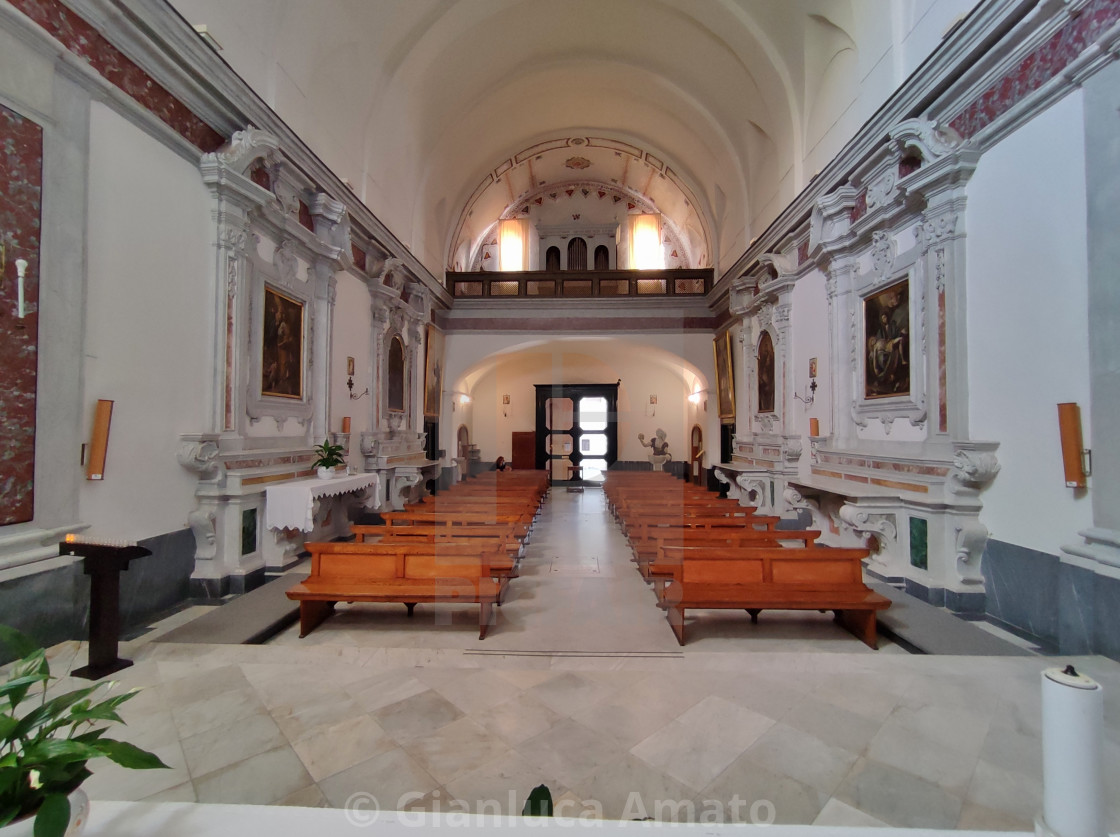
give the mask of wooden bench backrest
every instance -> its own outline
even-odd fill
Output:
[[[532,514],[506,512],[428,512],[400,511],[384,513],[382,516],[390,526],[412,523],[446,525],[460,525],[531,522]]]
[[[488,558],[474,555],[445,555],[436,550],[415,551],[407,549],[382,552],[369,549],[379,545],[332,543],[330,544],[307,544],[312,553],[311,579],[369,580],[386,581],[396,578],[442,578],[455,580],[489,578],[492,574]],[[331,547],[326,549],[312,547]]]
[[[855,549],[764,547],[751,547],[719,549],[665,546],[664,551],[666,564],[675,564],[680,567],[679,578],[686,583],[752,583],[799,584],[816,582],[834,584],[863,584],[861,559],[868,555],[867,550]]]
[[[670,546],[699,547],[715,547],[741,544],[745,546],[773,544],[778,547],[777,541],[799,541],[811,545],[822,533],[818,530],[779,530],[775,529],[759,530],[746,528],[734,529],[723,527],[711,529],[692,529],[672,527],[668,529],[651,528],[648,532],[648,539],[656,542],[659,548]]]
[[[366,525],[352,524],[351,529],[360,542],[370,539],[389,538],[401,539],[405,538],[426,539],[432,542],[452,540],[475,539],[491,539],[516,540],[515,524],[506,523],[476,524],[461,526],[418,524],[406,526]]]

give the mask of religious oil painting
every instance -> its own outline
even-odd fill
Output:
[[[403,343],[399,335],[393,335],[389,341],[387,357],[387,382],[386,387],[387,401],[386,405],[388,410],[392,412],[403,413],[405,409],[405,355]]]
[[[908,281],[902,281],[866,297],[864,301],[865,345],[865,399],[910,395],[911,386],[910,365],[910,310]]]
[[[757,359],[758,389],[757,396],[758,412],[763,413],[772,413],[775,409],[775,355],[773,341],[769,333],[764,331],[759,341],[757,353]]]
[[[262,395],[298,399],[303,398],[303,379],[302,368],[304,324],[304,306],[302,302],[266,286],[264,297],[264,312],[262,348],[262,374],[261,389]]]
[[[731,337],[728,331],[714,339],[714,349],[717,385],[718,408],[720,420],[734,420],[735,415],[734,389],[731,344]]]
[[[427,329],[424,412],[427,418],[438,419],[440,415],[444,361],[444,334],[430,324]]]

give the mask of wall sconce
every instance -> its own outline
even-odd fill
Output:
[[[697,405],[701,403],[704,394],[707,390],[700,389],[702,390],[697,390],[688,395],[687,400],[692,404]]]
[[[1066,486],[1072,488],[1086,488],[1086,477],[1091,476],[1091,450],[1083,448],[1080,408],[1076,402],[1058,403],[1059,426]]]
[[[502,399],[502,413],[503,417],[508,417],[510,412],[511,406],[511,398],[509,394],[503,394]]]
[[[351,400],[357,400],[364,396],[369,394],[368,386],[361,394],[355,396],[353,393],[354,384],[353,379],[355,372],[355,361],[354,357],[347,356],[347,372],[348,378],[346,384],[349,391],[349,396]]]
[[[462,405],[470,404],[472,400],[470,395],[464,392],[458,391],[451,391],[450,393],[452,396],[451,402],[453,412],[455,409],[457,404]]]
[[[807,386],[805,398],[795,391],[794,395],[795,399],[802,401],[807,407],[813,405],[815,398],[815,393],[818,387],[816,380],[817,374],[817,358],[810,358],[809,365],[809,377],[810,381]]]

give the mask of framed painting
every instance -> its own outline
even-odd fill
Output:
[[[725,332],[714,339],[714,352],[716,372],[718,411],[720,420],[733,421],[735,417],[735,404],[730,332]]]
[[[424,413],[427,418],[438,419],[441,411],[442,382],[444,366],[444,334],[429,323],[427,328],[425,379]]]
[[[303,399],[303,371],[304,303],[267,286],[264,290],[263,323],[261,346],[261,396]]]
[[[775,387],[776,383],[775,364],[775,353],[772,338],[768,332],[763,331],[757,350],[757,408],[759,413],[773,413],[775,409]]]
[[[864,399],[872,399],[910,395],[911,389],[909,280],[904,280],[864,297],[865,352],[864,363]]]

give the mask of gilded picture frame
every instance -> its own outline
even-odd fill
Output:
[[[911,396],[910,341],[911,331],[909,282],[905,279],[864,297],[864,400]]]

